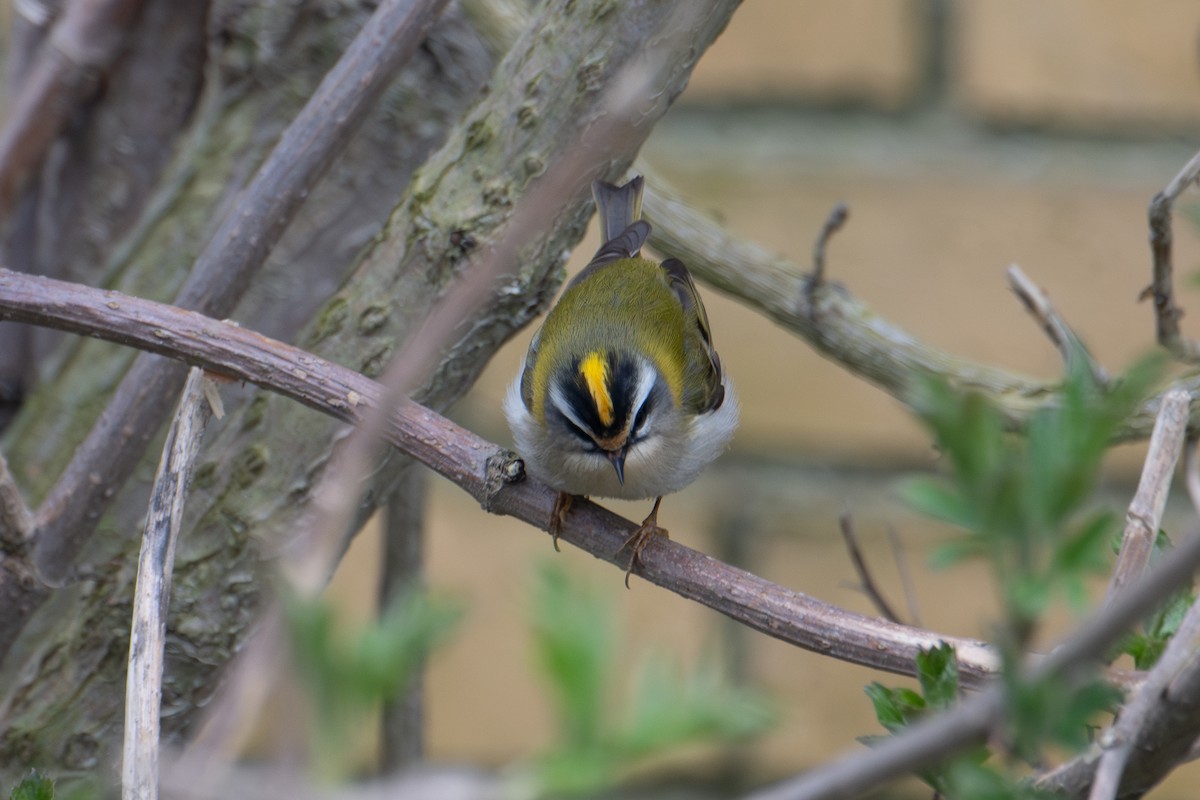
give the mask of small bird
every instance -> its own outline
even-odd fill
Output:
[[[653,534],[668,535],[656,522],[662,496],[682,489],[725,450],[738,424],[738,402],[714,349],[706,313],[690,273],[682,262],[673,258],[658,263],[639,255],[652,227],[640,218],[644,178],[637,176],[621,187],[598,181],[592,186],[604,242],[588,265],[569,284],[532,341],[521,372],[506,396],[504,408],[518,450],[531,474],[560,492],[548,527],[555,544],[575,495],[656,500],[650,513],[621,548],[632,547],[625,583]]]

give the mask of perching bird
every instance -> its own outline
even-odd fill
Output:
[[[651,229],[640,217],[643,180],[640,176],[620,187],[597,181],[593,186],[604,243],[584,270],[572,280],[530,344],[521,374],[511,387],[503,404],[518,450],[531,474],[559,491],[549,528],[555,543],[575,494],[628,499],[656,498],[652,511],[623,547],[633,546],[625,583],[652,535],[668,533],[656,523],[661,497],[684,487],[725,450],[738,424],[738,403],[712,343],[706,312],[687,268],[677,258],[658,263],[639,255]]]

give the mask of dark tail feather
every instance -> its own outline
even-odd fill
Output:
[[[633,221],[640,220],[644,180],[642,176],[637,176],[621,187],[601,181],[593,182],[592,189],[601,226],[601,242],[608,242],[611,238],[620,235]]]

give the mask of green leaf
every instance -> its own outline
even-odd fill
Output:
[[[916,658],[917,674],[925,703],[931,708],[944,709],[951,707],[956,703],[958,694],[958,667],[956,653],[953,647],[942,641],[936,646],[929,649],[921,648]]]
[[[934,569],[943,569],[953,566],[966,559],[986,556],[989,551],[986,541],[977,537],[965,536],[963,537],[940,545],[934,549],[929,558],[930,564]]]
[[[533,765],[535,779],[539,791],[530,794],[539,797],[558,797],[591,794],[611,785],[615,780],[620,768],[620,757],[604,746],[595,745],[587,748],[571,748],[555,750],[538,758]],[[520,793],[513,793],[517,796],[526,796]]]
[[[1161,645],[1147,636],[1139,633],[1133,633],[1124,638],[1117,651],[1130,655],[1134,660],[1135,668],[1141,670],[1147,669],[1156,664],[1165,644]]]
[[[1102,712],[1112,713],[1123,699],[1123,693],[1115,687],[1100,680],[1096,680],[1088,683],[1067,695],[1068,701],[1061,716],[1056,720],[1059,724],[1051,729],[1051,740],[1074,751],[1082,750],[1091,743],[1091,722],[1096,715]],[[1078,720],[1083,720],[1082,724],[1074,724]]]
[[[634,757],[640,757],[688,743],[707,739],[728,740],[744,739],[761,731],[773,721],[773,715],[756,693],[727,684],[714,668],[702,668],[687,676],[663,658],[650,656],[644,661],[637,677],[631,710],[626,724],[615,737],[623,751]]]
[[[1008,600],[1007,608],[1016,619],[1011,621],[1021,621],[1036,620],[1046,611],[1052,595],[1050,586],[1041,575],[1021,574],[1010,577],[1006,588]]]
[[[537,572],[533,604],[534,648],[538,663],[553,689],[563,742],[568,747],[585,748],[598,742],[605,722],[606,695],[614,640],[610,610],[598,594],[572,584],[566,572],[560,566],[547,562]]]
[[[915,477],[906,480],[899,486],[899,492],[903,500],[915,510],[935,519],[939,519],[964,528],[972,529],[977,519],[975,510],[967,499],[950,483],[943,479],[928,477]]]
[[[1155,637],[1166,639],[1175,634],[1187,613],[1195,601],[1195,596],[1192,591],[1185,589],[1174,594],[1161,609],[1151,616],[1145,627],[1148,634]]]
[[[36,770],[32,770],[29,776],[25,777],[12,791],[10,795],[11,800],[54,800],[54,782]]]
[[[1136,669],[1143,670],[1149,669],[1157,663],[1171,638],[1177,631],[1184,617],[1195,601],[1194,595],[1188,588],[1174,594],[1163,606],[1144,621],[1141,633],[1133,633],[1126,637],[1118,647],[1118,652],[1126,653],[1133,658]]]
[[[615,658],[612,613],[595,592],[573,583],[557,563],[547,563],[539,571],[532,608],[535,652],[552,690],[562,728],[553,748],[531,763],[529,777],[541,794],[555,796],[597,791],[611,784],[625,768],[636,761],[692,742],[734,740],[757,734],[774,720],[770,708],[755,692],[727,683],[715,669],[702,667],[689,674],[664,658],[649,655],[640,659],[631,700],[620,715],[605,712],[617,706],[611,694],[608,677],[615,672],[615,664],[629,661]]]
[[[951,465],[967,486],[977,486],[987,482],[996,469],[998,459],[1002,456],[1003,426],[1000,414],[977,394],[960,394],[939,377],[930,376],[918,384],[910,400],[910,404],[934,433],[937,443],[949,457]]]
[[[881,725],[890,732],[895,733],[904,728],[927,710],[927,704],[920,695],[911,689],[887,687],[877,682],[873,682],[865,687],[865,691],[873,704],[877,718]]]
[[[1063,679],[1047,679],[1039,681],[1017,681],[1007,676],[1009,690],[1013,748],[1018,756],[1030,762],[1037,762],[1043,744],[1050,743],[1064,746],[1072,750],[1080,749],[1089,743],[1090,726],[1096,714],[1113,709],[1123,696],[1119,690],[1099,680],[1092,680],[1074,686]]]
[[[331,606],[322,597],[306,598],[284,591],[285,618],[294,662],[308,689],[315,713],[312,748],[317,770],[326,777],[336,777],[348,767],[355,732],[378,703],[399,696],[435,648],[447,638],[462,614],[457,603],[432,599],[419,592],[401,596],[386,609],[379,619],[356,633],[337,628]]]
[[[955,760],[944,771],[943,787],[935,787],[947,797],[966,798],[973,800],[1052,800],[1056,795],[1038,790],[979,761],[964,758]]]
[[[1056,570],[1065,572],[1092,573],[1102,571],[1109,565],[1106,556],[1107,544],[1115,527],[1116,517],[1111,511],[1105,510],[1092,515],[1061,541],[1055,551],[1053,565]]]

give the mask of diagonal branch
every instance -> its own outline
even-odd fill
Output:
[[[106,339],[164,355],[274,391],[345,422],[360,424],[383,395],[383,387],[365,376],[249,330],[166,305],[41,277],[0,270],[0,318],[47,326]],[[945,636],[859,615],[772,583],[669,540],[655,540],[643,553],[643,578],[699,602],[771,636],[826,655],[888,671],[911,675],[917,651],[945,640],[957,648],[964,684],[978,685],[995,672],[996,660],[989,646],[978,641]],[[387,419],[382,438],[465,489],[489,512],[513,516],[543,529],[548,524],[556,492],[523,476],[523,464],[510,452],[475,435],[417,403],[403,402]],[[570,514],[562,539],[624,569],[619,550],[636,525],[592,503],[580,500]],[[1112,673],[1115,681],[1128,684],[1131,676]]]
[[[1176,199],[1200,177],[1200,153],[1197,153],[1150,203],[1148,212],[1152,261],[1152,282],[1142,293],[1142,297],[1152,299],[1156,318],[1156,333],[1159,343],[1178,359],[1194,363],[1200,360],[1200,345],[1196,341],[1184,338],[1178,322],[1184,312],[1174,303],[1172,245],[1173,241],[1171,216]]]
[[[1150,561],[1168,496],[1171,480],[1183,446],[1189,412],[1190,396],[1181,389],[1169,389],[1163,397],[1160,413],[1155,425],[1137,489],[1126,514],[1126,523],[1117,560],[1111,575],[1107,595],[1110,599],[1142,575]]]
[[[1019,431],[1035,410],[1057,399],[1056,385],[964,359],[919,341],[915,337],[880,316],[836,282],[825,280],[811,289],[812,280],[799,265],[734,236],[691,207],[643,166],[647,179],[645,214],[654,226],[649,240],[656,249],[680,257],[703,281],[757,309],[843,367],[904,401],[914,378],[934,373],[958,389],[980,394],[1001,411],[1008,426]],[[1153,396],[1144,401],[1122,425],[1115,436],[1120,442],[1149,436],[1162,398]],[[1200,375],[1188,375],[1178,385],[1193,394],[1200,393]]]
[[[889,621],[900,624],[901,620],[882,593],[869,569],[864,555],[857,540],[851,516],[847,511],[839,516],[839,526],[853,566],[860,579],[859,589],[867,596],[880,614]]]
[[[1077,361],[1082,361],[1096,386],[1103,387],[1108,384],[1108,376],[1104,369],[1092,356],[1077,333],[1063,320],[1046,295],[1016,264],[1010,266],[1007,272],[1011,288],[1031,315],[1039,324],[1061,354],[1067,371],[1071,371]]]

